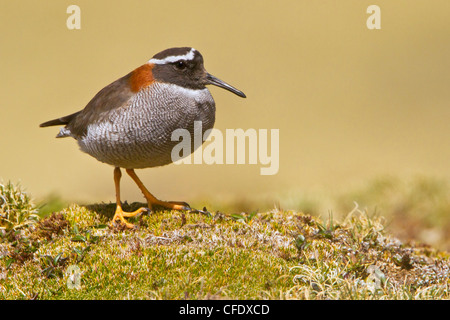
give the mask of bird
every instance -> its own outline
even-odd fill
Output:
[[[194,122],[201,121],[202,134],[214,126],[216,109],[214,100],[206,85],[213,85],[227,90],[243,98],[247,98],[243,92],[207,72],[205,68],[202,53],[191,47],[174,47],[159,52],[144,64],[103,88],[94,96],[82,110],[65,116],[42,123],[40,127],[63,125],[56,138],[72,137],[76,140],[80,149],[101,162],[112,165],[116,200],[116,208],[111,223],[119,221],[129,228],[135,228],[125,218],[137,216],[144,212],[149,212],[155,205],[173,210],[186,211],[191,209],[188,203],[177,201],[162,201],[149,192],[135,172],[135,169],[158,167],[172,163],[171,150],[178,142],[171,139],[172,132],[177,129],[187,129],[192,137],[194,133]],[[121,168],[125,170],[139,188],[147,201],[148,208],[143,207],[133,212],[125,212],[122,208],[120,193]]]

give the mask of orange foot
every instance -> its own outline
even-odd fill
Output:
[[[162,207],[168,209],[182,211],[187,211],[191,210],[191,209],[188,203],[184,202],[174,201],[163,201],[158,199],[147,197],[146,198],[149,208],[153,208],[154,206],[158,207]]]
[[[116,220],[119,220],[126,225],[126,227],[131,229],[135,227],[136,226],[130,223],[125,220],[125,217],[133,217],[142,213],[151,211],[147,208],[141,208],[133,212],[124,212],[122,209],[121,205],[117,205],[116,209],[115,214],[112,220],[112,224],[114,224]]]

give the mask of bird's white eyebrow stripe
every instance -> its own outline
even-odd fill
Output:
[[[184,55],[170,56],[167,57],[163,59],[155,59],[153,58],[149,60],[149,63],[157,64],[161,64],[172,63],[181,60],[193,60],[194,58],[194,52],[196,51],[193,47],[188,53]]]

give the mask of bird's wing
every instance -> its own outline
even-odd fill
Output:
[[[57,137],[63,137],[72,136],[76,138],[83,136],[87,133],[87,127],[91,124],[106,120],[110,111],[121,107],[127,105],[131,98],[136,95],[139,91],[155,82],[152,71],[154,64],[146,63],[138,68],[107,86],[97,93],[86,106],[83,110],[67,116],[45,122],[40,125],[42,127],[66,124],[66,127],[61,130]]]
[[[130,77],[133,75],[130,73],[125,76],[113,82],[98,92],[91,100],[84,109],[74,115],[67,124],[67,128],[73,136],[82,136],[86,134],[88,125],[100,121],[102,121],[109,111],[125,105],[136,93],[131,90],[130,85]]]

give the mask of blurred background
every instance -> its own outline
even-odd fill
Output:
[[[159,51],[176,46],[193,46],[203,54],[207,71],[246,92],[247,99],[241,99],[221,88],[210,88],[217,105],[216,128],[224,131],[228,128],[280,129],[279,173],[272,176],[260,176],[260,165],[171,165],[137,172],[152,193],[164,200],[183,200],[199,207],[207,206],[208,210],[267,210],[273,208],[293,209],[311,213],[345,215],[357,201],[360,206],[387,216],[391,227],[398,236],[446,245],[449,233],[450,120],[450,4],[449,0],[422,1],[418,0],[336,1],[164,1],[12,1],[0,0],[0,97],[0,180],[20,182],[34,198],[84,203],[115,201],[112,168],[79,151],[75,139],[54,139],[60,128],[38,128],[40,123],[81,110],[100,89],[144,63]],[[376,3],[381,9],[381,30],[368,30],[366,7]],[[68,30],[66,8],[73,3],[81,8],[81,30]],[[124,175],[122,200],[143,201],[140,192],[131,180]],[[415,217],[405,230],[406,217]]]

